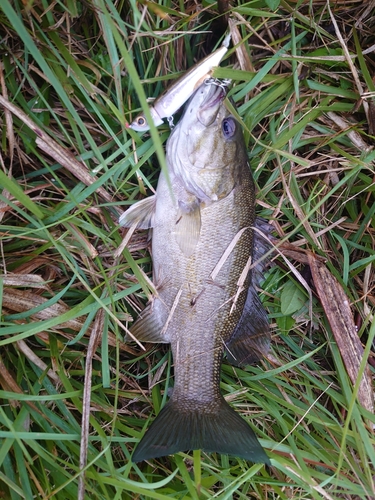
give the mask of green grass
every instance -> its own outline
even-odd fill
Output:
[[[167,125],[142,137],[124,126],[141,109],[147,109],[146,97],[157,97],[172,79],[213,49],[222,30],[216,3],[204,3],[202,13],[193,2],[154,2],[26,2],[3,0],[0,9],[1,166],[0,173],[0,299],[2,304],[0,340],[0,498],[13,499],[221,499],[363,499],[375,497],[374,415],[357,402],[358,384],[350,380],[327,317],[317,297],[305,258],[307,250],[324,259],[331,274],[338,280],[348,298],[364,351],[360,369],[374,377],[374,281],[375,239],[373,81],[374,52],[364,50],[374,45],[374,10],[365,3],[331,2],[332,18],[326,2],[258,1],[232,3],[231,18],[238,23],[239,49],[248,51],[252,67],[232,69],[237,59],[234,47],[214,76],[233,79],[231,97],[243,125],[251,165],[258,190],[257,213],[273,225],[275,238],[293,245],[298,254],[283,246],[264,277],[262,299],[269,314],[273,335],[271,354],[259,366],[242,369],[223,364],[221,388],[228,401],[253,425],[273,464],[270,469],[230,457],[196,451],[136,464],[129,462],[132,450],[165,401],[172,382],[172,361],[167,346],[148,346],[147,351],[123,341],[127,328],[152,293],[151,264],[145,232],[133,235],[126,249],[119,250],[126,232],[117,225],[118,215],[136,200],[152,193],[165,162],[163,148],[169,133]]]

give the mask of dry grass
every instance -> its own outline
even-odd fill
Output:
[[[371,385],[374,375],[375,238],[374,127],[375,5],[371,2],[298,2],[273,0],[231,4],[231,26],[236,45],[215,76],[234,79],[231,94],[244,127],[250,162],[258,188],[258,214],[272,223],[280,252],[264,279],[262,299],[269,313],[273,331],[272,352],[262,365],[244,370],[223,364],[221,389],[227,399],[253,426],[272,460],[272,469],[237,459],[197,452],[177,455],[135,465],[129,461],[133,449],[154,414],[158,412],[172,383],[171,356],[166,346],[148,346],[146,351],[122,341],[129,322],[139,313],[152,289],[146,234],[134,234],[126,248],[118,251],[125,235],[117,223],[118,215],[137,199],[151,193],[164,162],[163,145],[169,134],[167,125],[142,137],[124,127],[150,96],[158,96],[173,77],[212,50],[224,28],[215,4],[159,2],[25,2],[3,0],[0,9],[1,50],[0,83],[1,156],[0,183],[1,324],[0,337],[0,497],[5,498],[97,499],[166,498],[271,499],[374,498],[374,416],[368,401],[360,404],[362,379]],[[328,286],[347,299],[350,315],[343,330],[334,323],[345,311],[334,298],[325,304],[321,297]],[[354,373],[348,372],[346,359],[353,348]],[[88,431],[87,447],[81,439],[81,428]],[[312,255],[317,268],[311,277]]]

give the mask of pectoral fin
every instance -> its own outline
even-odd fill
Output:
[[[159,298],[156,299],[144,309],[140,316],[130,329],[131,334],[141,342],[160,343],[168,343],[169,341],[166,334],[163,331],[168,318],[168,310]]]
[[[191,211],[186,213],[180,210],[173,233],[180,248],[186,257],[190,257],[194,252],[200,236],[201,224],[201,216],[200,207],[198,206]]]
[[[254,363],[260,360],[268,351],[270,343],[270,330],[267,315],[253,286],[250,286],[242,315],[234,331],[232,336],[226,344],[227,357],[230,363],[236,366],[242,366]]]
[[[119,221],[120,226],[126,227],[130,227],[136,225],[136,229],[149,229],[153,227],[154,223],[154,218],[156,199],[156,195],[154,195],[137,202],[128,209],[125,213],[120,216]]]

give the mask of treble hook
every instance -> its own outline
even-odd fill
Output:
[[[221,80],[217,78],[209,77],[211,78],[207,78],[204,83],[207,85],[215,85],[221,88],[226,92],[228,88],[232,81],[231,79],[223,79]]]

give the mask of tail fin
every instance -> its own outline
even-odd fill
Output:
[[[213,410],[205,406],[198,409],[189,407],[189,403],[182,405],[172,399],[162,410],[138,445],[131,460],[135,462],[172,454],[182,451],[201,449],[207,452],[216,452],[240,457],[256,463],[265,463],[270,465],[270,461],[249,425],[221,398]]]

